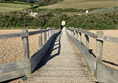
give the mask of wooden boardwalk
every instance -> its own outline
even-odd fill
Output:
[[[87,66],[87,65],[82,56],[72,45],[68,40],[67,36],[65,31],[63,30],[61,34],[54,40],[46,54],[38,66],[35,72],[28,78],[27,83],[96,83],[96,78],[93,76],[92,75],[90,71]]]

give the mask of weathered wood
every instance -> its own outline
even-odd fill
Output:
[[[10,72],[13,71],[24,68],[29,67],[31,67],[30,63],[30,59],[26,59],[26,60],[19,61],[10,63],[2,64],[0,66],[0,75],[4,73]]]
[[[53,27],[53,34],[55,34],[55,29]]]
[[[85,34],[85,45],[86,49],[89,49],[89,39],[88,35]]]
[[[87,35],[92,38],[95,38],[94,35],[95,37],[95,34],[91,32],[87,31],[80,31],[83,33]]]
[[[23,37],[27,36],[27,34],[22,32],[23,33],[16,33],[4,34],[0,34],[0,39],[4,39],[11,38],[19,37]]]
[[[31,73],[31,69],[30,71],[31,67],[28,67],[18,70],[13,71],[1,74],[0,75],[0,82],[6,81],[11,79],[23,76],[27,75]]]
[[[50,37],[50,38],[46,44],[36,53],[32,56],[31,61],[31,71],[33,72],[37,66],[40,62],[43,57],[47,51],[51,43],[56,36],[60,34],[60,32],[56,33]]]
[[[22,37],[22,42],[23,50],[23,54],[24,60],[27,59],[29,59],[29,48],[28,35],[24,37]],[[28,30],[22,30],[22,32],[28,34]]]
[[[82,42],[82,34],[83,33],[79,32],[79,41]],[[81,30],[81,29],[82,28],[78,29]]]
[[[72,35],[70,36],[74,37],[74,33],[73,29],[71,33]]]
[[[118,83],[118,70],[115,69],[101,63],[97,62],[97,78],[101,81],[105,83]]]
[[[102,63],[103,51],[103,41],[99,40],[96,39],[96,61]],[[102,35],[103,35],[103,32],[101,31],[97,31],[97,36]]]
[[[75,31],[75,37],[78,41],[78,33],[79,32]]]
[[[98,41],[99,40],[111,42],[118,43],[118,37],[113,37],[100,35],[98,36],[97,37]]]
[[[44,32],[43,35],[43,46],[47,41],[46,32]]]
[[[53,31],[49,30],[49,38],[52,36],[52,32]]]
[[[51,34],[52,32],[51,37],[54,33],[53,32],[53,29],[51,29]]]
[[[71,30],[69,30],[69,34],[71,35]]]
[[[42,33],[39,33],[38,36],[39,48],[40,49],[41,49],[43,45],[42,38]],[[38,28],[38,31],[42,30],[40,29],[42,28]]]
[[[37,33],[41,33],[49,31],[50,30],[41,30],[39,31],[33,31],[29,32],[29,36],[39,34]]]
[[[77,47],[84,58],[89,67],[89,68],[94,76],[96,68],[96,61],[91,55],[85,47],[77,40],[71,36],[67,33],[68,37],[70,40],[70,42],[71,40],[73,44]]]
[[[47,40],[49,40],[49,31],[47,31]],[[48,27],[47,30],[49,29]]]

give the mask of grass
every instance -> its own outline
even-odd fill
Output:
[[[85,12],[62,12],[62,14],[67,14],[68,16],[79,15],[77,14],[85,15]]]
[[[3,12],[8,12],[21,10],[25,9],[30,8],[30,4],[19,4],[7,3],[0,3],[0,12],[5,13]],[[36,6],[36,5],[37,4],[33,5]]]
[[[50,9],[61,8],[80,8],[78,9],[86,8],[84,9],[93,8],[106,7],[117,7],[118,5],[118,0],[64,0],[64,1],[59,3],[47,6],[41,7],[38,8],[46,8]]]

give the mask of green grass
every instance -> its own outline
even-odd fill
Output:
[[[20,4],[8,3],[0,3],[0,12],[5,13],[3,12],[8,12],[21,10],[30,8],[30,4]],[[36,4],[32,5],[35,6],[36,6]],[[21,2],[21,3],[25,3],[23,2]],[[20,2],[19,2],[19,3],[20,3]]]
[[[109,7],[117,7],[118,5],[118,0],[64,0],[64,1],[59,3],[47,6],[41,7],[39,8],[46,8],[50,9],[61,8],[78,8],[76,9],[80,8],[79,9],[85,8],[88,9],[89,8],[93,8],[106,7],[106,8]]]
[[[62,14],[67,14],[68,16],[79,15],[77,14],[85,15],[85,12],[62,12]]]

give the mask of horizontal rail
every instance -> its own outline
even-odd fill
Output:
[[[92,38],[99,40],[111,42],[116,43],[118,43],[118,37],[113,37],[101,35],[97,36],[97,34],[84,30],[80,30],[75,28],[69,28],[66,30],[72,30],[73,32],[73,30],[84,33],[85,34]]]
[[[46,32],[50,30],[53,30],[51,29],[47,30],[33,31],[29,32],[29,36],[34,35],[40,33]]]
[[[96,39],[104,41],[104,40],[110,42],[118,43],[118,37],[116,37],[104,36],[100,35],[102,36],[97,36],[97,38]]]
[[[0,74],[12,71],[24,68],[29,67],[30,67],[30,59],[26,59],[28,60],[24,60],[10,63],[2,64],[0,66]]]
[[[10,63],[2,64],[0,66],[0,82],[8,80],[19,77],[30,74],[31,72],[31,70],[30,59],[26,59],[26,60],[19,61]]]
[[[58,29],[50,29],[46,30],[42,30],[38,31],[33,31],[26,33],[22,32],[18,33],[14,33],[4,34],[0,34],[0,39],[15,38],[18,37],[22,37],[34,35],[40,33],[46,32],[50,30],[60,30]]]
[[[0,39],[4,39],[11,38],[20,37],[24,37],[28,35],[25,33],[21,33],[23,32],[19,33],[15,33],[5,34],[0,34]]]

